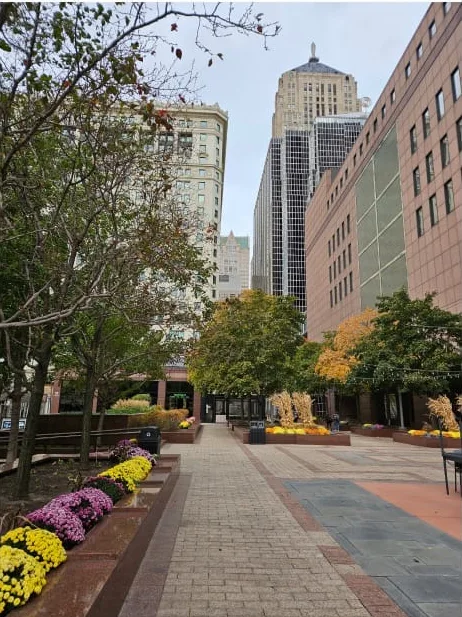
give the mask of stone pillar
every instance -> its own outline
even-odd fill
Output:
[[[164,380],[159,380],[158,385],[157,405],[159,405],[164,408],[165,408],[166,400],[166,390],[167,382]]]
[[[193,415],[195,419],[196,423],[200,423],[201,419],[201,402],[202,398],[201,393],[194,390],[193,405]]]

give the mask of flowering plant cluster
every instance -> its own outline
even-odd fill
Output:
[[[408,434],[415,436],[422,436],[439,437],[439,430],[434,430],[430,431],[413,429],[408,431]],[[460,439],[460,431],[442,431],[443,438],[444,437],[458,439]]]
[[[82,523],[78,516],[68,509],[64,507],[48,507],[49,504],[32,512],[27,515],[28,521],[41,528],[46,529],[54,533],[62,542],[65,548],[70,548],[75,545],[81,543],[85,537],[85,531]]]
[[[136,483],[145,479],[152,467],[152,463],[143,456],[139,456],[123,462],[103,472],[99,475],[103,477],[109,477],[123,484],[126,491],[130,493],[134,491],[136,487]]]
[[[378,424],[374,424],[366,423],[362,425],[362,428],[368,428],[374,430],[379,430],[384,428],[384,425]]]
[[[84,484],[84,488],[95,488],[104,492],[111,500],[113,504],[119,501],[126,493],[123,484],[109,477],[96,476],[86,478]]]
[[[113,506],[112,501],[104,492],[96,488],[87,487],[76,492],[62,495],[54,499],[47,504],[47,508],[65,508],[76,514],[82,523],[85,531],[87,531],[103,518],[103,516],[111,511]]]
[[[110,454],[110,459],[114,461],[121,462],[137,457],[141,456],[150,461],[152,465],[156,465],[155,455],[153,455],[146,450],[136,445],[136,440],[121,440],[116,445]]]
[[[265,429],[266,433],[273,434],[307,435],[330,435],[330,431],[326,428],[322,426],[315,425],[305,428],[286,428],[277,426],[275,427],[269,427]]]
[[[179,423],[179,428],[183,429],[187,429],[191,427],[195,421],[194,415],[184,420]]]
[[[34,529],[28,526],[24,526],[11,530],[0,538],[0,544],[10,546],[24,551],[33,557],[42,564],[46,572],[57,567],[66,560],[67,556],[61,540],[53,533],[44,529]]]
[[[46,582],[44,565],[23,550],[5,544],[0,547],[0,615],[6,615],[11,609],[25,604],[33,594],[40,594]]]

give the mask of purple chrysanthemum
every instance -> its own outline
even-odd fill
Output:
[[[83,525],[79,517],[66,507],[51,507],[51,502],[42,508],[36,510],[27,515],[27,519],[38,527],[54,532],[61,540],[65,548],[70,548],[75,545],[81,543],[85,537],[85,533]]]

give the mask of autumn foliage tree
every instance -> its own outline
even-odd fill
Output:
[[[358,364],[359,360],[354,354],[354,350],[360,341],[371,333],[374,327],[374,320],[377,316],[377,310],[368,308],[360,314],[347,318],[339,325],[337,330],[333,336],[328,338],[328,340],[316,363],[315,370],[318,375],[332,382],[337,382],[341,384],[345,384],[353,368]]]

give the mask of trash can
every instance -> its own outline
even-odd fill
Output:
[[[266,440],[265,423],[264,421],[250,421],[249,444],[266,444]]]
[[[142,448],[148,451],[152,454],[160,455],[161,437],[161,433],[159,428],[155,426],[151,426],[149,427],[145,427],[141,429],[138,438],[138,445]]]

